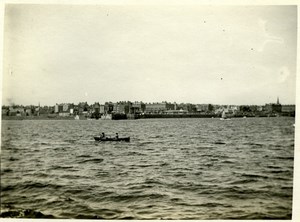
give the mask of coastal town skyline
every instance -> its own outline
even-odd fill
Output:
[[[281,104],[278,97],[276,103],[268,103],[264,105],[230,105],[208,104],[172,103],[165,101],[163,102],[149,103],[125,101],[113,102],[106,102],[103,104],[96,102],[92,104],[88,104],[87,102],[81,102],[77,104],[71,103],[63,103],[50,106],[31,106],[14,105],[10,106],[2,106],[2,118],[7,119],[23,118],[54,119],[60,118],[77,119],[75,120],[84,119],[128,119],[151,118],[176,118],[180,117],[191,118],[212,118],[220,116],[241,117],[256,117],[295,116],[296,105],[290,104]]]
[[[295,104],[296,87],[297,21],[297,6],[188,6],[172,7],[162,6],[80,5],[7,5],[5,7],[4,22],[4,55],[2,104],[44,104],[51,105],[64,102],[77,103],[84,101],[90,103],[97,102],[129,100],[133,101],[156,102],[166,101],[182,103],[204,104],[261,105],[275,101],[278,96],[283,104]]]
[[[125,100],[108,101],[100,102],[100,100],[90,102],[88,101],[81,101],[77,102],[67,101],[57,102],[53,104],[47,104],[42,101],[40,101],[36,104],[31,103],[31,104],[21,104],[11,102],[5,103],[2,102],[2,106],[53,106],[59,104],[75,104],[86,103],[90,105],[98,103],[100,104],[113,103],[136,103],[151,104],[160,103],[181,104],[195,104],[195,105],[199,104],[204,104],[208,105],[209,104],[214,105],[225,106],[229,105],[230,106],[262,106],[268,104],[275,104],[277,103],[285,105],[296,105],[296,103],[289,103],[281,102],[280,98],[275,96],[273,101],[266,101],[265,103],[261,104],[225,104],[209,103],[211,102],[205,103],[200,103],[202,102],[194,103],[182,101],[165,101],[167,100],[161,101],[144,101],[138,100],[140,101],[127,100],[129,99]]]

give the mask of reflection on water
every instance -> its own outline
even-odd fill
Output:
[[[292,204],[294,145],[294,118],[247,118],[228,121],[221,121],[217,119],[150,119],[115,121],[66,121],[60,120],[2,121],[1,180],[1,217],[62,218],[149,219],[283,219],[291,219]],[[113,135],[118,131],[120,136],[131,136],[131,142],[95,142],[93,137],[101,132]]]

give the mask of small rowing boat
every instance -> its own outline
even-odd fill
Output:
[[[94,136],[95,141],[121,141],[130,142],[130,137],[122,137],[116,138],[112,137],[114,138],[109,137],[105,137],[105,138],[98,136]]]

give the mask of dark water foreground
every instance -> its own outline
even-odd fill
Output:
[[[115,121],[72,121],[46,120],[2,121],[1,172],[1,217],[43,218],[128,219],[291,219],[292,206],[294,150],[294,118],[249,118],[224,121],[217,119],[154,119]],[[118,131],[120,136],[131,136],[131,142],[95,142],[92,137],[102,131],[113,134]]]

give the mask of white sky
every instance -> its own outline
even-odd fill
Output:
[[[115,102],[125,100],[151,102],[162,102],[160,101],[223,104],[262,104],[275,102],[278,95],[282,104],[295,104],[296,86],[297,22],[297,6],[167,6],[141,5],[137,6],[105,5],[101,6],[91,5],[17,5],[6,5],[5,12],[4,29],[3,104],[13,103],[26,105],[33,104],[52,105],[56,103],[85,101],[89,103],[111,101]]]

